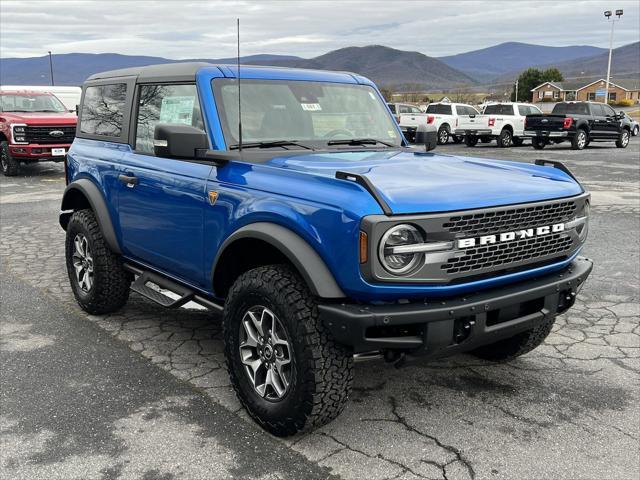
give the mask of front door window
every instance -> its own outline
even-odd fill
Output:
[[[153,141],[155,126],[160,123],[185,124],[205,130],[195,85],[166,85],[142,85],[139,92],[135,150],[139,153],[154,155]]]

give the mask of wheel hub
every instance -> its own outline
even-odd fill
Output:
[[[283,325],[274,313],[268,308],[261,306],[254,306],[246,311],[242,319],[239,331],[239,348],[240,358],[249,382],[261,397],[271,401],[280,401],[289,391],[292,377],[291,348]]]
[[[74,244],[72,256],[72,261],[77,283],[81,290],[88,293],[92,288],[94,276],[93,261],[87,238],[82,233],[78,233],[74,239]]]

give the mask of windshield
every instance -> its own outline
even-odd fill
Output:
[[[0,96],[0,111],[7,112],[53,112],[58,113],[65,112],[66,108],[55,96],[48,94],[29,95],[27,94],[5,94]]]
[[[242,137],[243,145],[258,142],[295,141],[313,148],[326,148],[343,140],[353,140],[366,139],[370,141],[359,146],[365,148],[387,144],[400,147],[402,140],[396,125],[376,91],[371,86],[320,82],[277,80],[247,79],[241,81]],[[235,148],[238,143],[238,87],[236,79],[214,79],[213,86],[222,127],[228,148]],[[296,146],[287,145],[286,148],[295,148]]]
[[[555,105],[552,111],[552,114],[570,114],[585,115],[589,115],[588,105],[584,103],[560,103]]]

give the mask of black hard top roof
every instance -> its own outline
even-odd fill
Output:
[[[172,81],[193,81],[197,71],[204,67],[211,67],[216,65],[203,62],[184,62],[180,63],[170,63],[120,69],[97,73],[88,77],[87,82],[118,77],[137,77],[139,82]]]

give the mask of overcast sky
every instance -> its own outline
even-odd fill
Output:
[[[556,46],[587,44],[608,48],[610,23],[602,16],[605,9],[623,8],[625,13],[621,22],[616,24],[614,47],[640,40],[640,9],[638,0],[592,1],[561,0],[509,1],[347,1],[267,1],[245,2],[158,0],[154,2],[138,1],[16,1],[0,0],[0,57],[42,56],[49,50],[57,54],[77,52],[90,53],[114,53],[159,56],[176,59],[232,57],[235,53],[235,17],[241,17],[242,55],[261,53],[286,54],[313,57],[341,47],[380,44],[404,50],[415,50],[431,56],[442,56],[487,47],[507,40]]]

